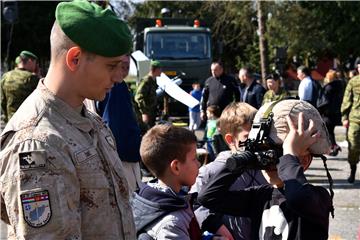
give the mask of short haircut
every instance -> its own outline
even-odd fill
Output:
[[[219,118],[221,114],[221,110],[219,106],[215,105],[212,105],[208,106],[206,110],[213,114],[216,118]]]
[[[52,60],[54,60],[58,57],[65,53],[72,47],[77,46],[62,30],[58,23],[55,21],[52,28],[50,36],[51,52],[51,56]],[[86,59],[88,60],[92,60],[94,59],[96,55],[92,53],[88,52],[83,49],[82,48],[83,53],[87,54],[86,55]]]
[[[303,65],[301,67],[300,65],[297,69],[297,70],[302,72],[303,73],[307,76],[310,76],[311,74],[310,69],[307,67]]]
[[[253,76],[253,71],[251,67],[247,66],[243,67],[239,70],[240,73],[241,70],[245,72],[247,77],[252,78]]]
[[[225,136],[225,134],[230,134],[234,135],[242,131],[245,124],[249,124],[251,125],[255,115],[257,111],[257,109],[246,103],[242,102],[233,102],[228,105],[223,111],[219,120],[219,125],[222,136]]]
[[[189,130],[184,128],[178,127],[171,125],[166,124],[162,125],[157,125],[150,129],[144,136],[141,143],[140,149],[140,153],[142,160],[148,169],[157,177],[162,177],[169,166],[172,160],[176,159],[181,162],[185,162],[186,156],[190,149],[190,144],[196,144],[197,140],[196,136]]]

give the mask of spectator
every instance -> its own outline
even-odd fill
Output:
[[[130,31],[127,25],[122,21],[109,9],[103,9],[96,4],[86,1],[60,2],[55,11],[56,20],[50,33],[51,59],[49,70],[45,78],[40,81],[36,89],[24,102],[10,120],[1,136],[2,148],[0,155],[0,185],[1,219],[8,224],[9,239],[121,239],[132,240],[136,238],[133,217],[129,200],[128,186],[118,154],[113,136],[100,117],[87,110],[83,105],[83,99],[102,100],[118,78],[117,66],[121,61],[123,55],[129,53],[132,45]]]
[[[252,122],[257,110],[247,103],[241,103],[230,103],[223,111],[219,120],[220,130],[226,142],[229,147],[229,151],[220,152],[216,159],[212,162],[201,167],[196,182],[191,188],[191,192],[199,192],[204,186],[208,184],[210,177],[218,173],[225,164],[227,159],[240,150],[239,143],[243,142],[247,139],[251,126]],[[230,231],[234,240],[244,240],[251,239],[250,230],[251,232],[251,222],[249,218],[237,217],[231,215],[224,215],[216,213],[209,214],[209,210],[203,207],[199,207],[195,212],[198,221],[202,226],[202,231],[217,232]],[[246,170],[234,183],[229,189],[231,191],[241,190],[251,186],[255,186],[267,183],[259,170]]]
[[[244,170],[254,165],[257,160],[245,158],[237,163],[238,167],[230,168],[223,167],[218,173],[211,177],[209,182],[199,194],[198,199],[201,204],[213,211],[236,216],[251,217],[251,239],[312,239],[323,240],[328,239],[329,221],[329,214],[332,210],[332,198],[325,188],[318,186],[314,186],[307,182],[304,173],[311,163],[313,154],[320,154],[327,153],[330,148],[330,142],[327,137],[327,132],[320,115],[315,108],[308,103],[298,100],[284,100],[274,104],[266,104],[260,108],[253,122],[257,124],[264,123],[264,117],[270,122],[269,128],[265,127],[268,131],[255,131],[258,133],[252,139],[265,140],[266,143],[258,141],[259,146],[252,152],[272,150],[279,154],[283,153],[276,165],[272,164],[261,171],[270,185],[264,185],[237,191],[229,191],[230,186],[243,174]]]
[[[338,152],[341,151],[341,147],[336,144],[335,136],[334,131],[336,125],[341,125],[341,106],[344,93],[344,84],[342,80],[337,79],[336,71],[330,69],[326,74],[324,81],[325,84],[323,88],[322,102],[321,106],[318,106],[318,109],[326,125],[327,129],[329,133],[329,137],[332,145],[331,148],[331,152],[328,154],[332,156],[337,156]]]
[[[281,83],[279,75],[275,73],[271,74],[269,74],[266,78],[266,79],[268,90],[265,94],[263,98],[262,105],[269,102],[276,101],[288,98],[290,97],[290,93],[281,86]]]
[[[18,63],[16,68],[6,73],[2,76],[1,83],[1,128],[3,129],[5,125],[17,110],[25,99],[29,96],[36,87],[38,83],[39,79],[35,74],[37,70],[37,65],[38,57],[29,51],[24,50],[20,54],[17,59]]]
[[[156,77],[160,76],[161,72],[161,63],[158,61],[151,61],[151,68],[149,74],[142,79],[136,91],[135,100],[142,115],[142,122],[146,124],[148,128],[150,128],[155,125],[156,116],[157,110],[157,103],[156,90],[158,87],[156,81]]]
[[[298,88],[298,95],[300,100],[306,101],[310,103],[314,106],[317,107],[317,102],[319,90],[321,89],[321,87],[319,83],[311,78],[311,74],[310,69],[304,66],[301,66],[297,68],[297,76],[300,81],[301,81]]]
[[[124,172],[127,178],[129,186],[129,190],[131,193],[141,186],[141,180],[139,163],[141,160],[140,153],[139,153],[141,138],[141,132],[137,122],[132,102],[132,97],[130,94],[127,84],[123,79],[128,75],[130,62],[130,55],[126,55],[122,57],[122,61],[119,67],[119,83],[116,83],[103,101],[99,102],[99,113],[112,132],[116,141],[117,151],[124,167]]]
[[[347,179],[349,183],[354,183],[357,166],[358,161],[359,163],[360,149],[360,88],[360,75],[358,75],[351,79],[350,79],[346,87],[341,107],[342,120],[343,126],[348,129],[347,134],[347,140],[349,144],[348,151],[348,161],[350,165],[351,172],[349,178]],[[358,71],[360,71],[360,64],[357,64]]]
[[[266,91],[265,88],[254,80],[252,71],[249,67],[245,67],[240,69],[239,73],[240,85],[240,100],[241,102],[245,102],[249,104],[257,109],[259,109],[262,103],[263,97]]]
[[[199,163],[196,157],[196,136],[190,131],[184,128],[177,127],[170,125],[156,125],[145,134],[141,142],[140,153],[145,164],[148,168],[158,179],[152,180],[142,187],[135,193],[132,205],[136,228],[139,239],[179,239],[184,240],[189,239],[200,239],[201,233],[192,208],[192,204],[195,196],[184,191],[183,187],[189,187],[194,184],[196,177],[198,173]]]
[[[221,112],[228,104],[234,101],[239,101],[239,93],[237,89],[237,84],[234,78],[224,73],[223,64],[219,61],[211,63],[211,72],[212,76],[208,78],[205,82],[205,87],[204,85],[203,91],[200,108],[201,112],[201,118],[204,122],[207,118],[206,114],[206,110],[208,106],[215,105],[219,106]]]
[[[216,156],[215,155],[214,151],[213,146],[214,135],[218,134],[217,127],[217,121],[221,114],[220,109],[217,105],[212,105],[207,107],[207,118],[208,118],[206,126],[206,146],[209,156],[210,161],[209,162],[214,160]]]
[[[199,128],[201,123],[200,110],[200,105],[198,105],[192,108],[189,107],[189,130],[193,131],[198,129]],[[191,97],[192,96],[199,101],[201,100],[202,93],[200,83],[198,82],[194,82],[192,85],[193,90],[190,93]]]

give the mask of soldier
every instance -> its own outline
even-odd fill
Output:
[[[347,85],[345,91],[341,107],[342,121],[344,127],[348,128],[347,135],[347,139],[349,144],[348,153],[348,161],[350,165],[351,172],[349,178],[347,179],[349,183],[354,183],[357,166],[358,161],[359,163],[360,149],[360,76],[358,75],[349,80]],[[358,71],[360,71],[360,64],[357,64]]]
[[[151,68],[149,74],[141,80],[136,92],[135,99],[142,116],[142,122],[146,124],[149,128],[154,126],[156,118],[157,106],[157,102],[156,91],[157,87],[156,81],[156,77],[160,76],[161,72],[161,65],[159,61],[151,61]]]
[[[118,70],[121,65],[122,56],[130,51],[132,43],[129,27],[109,9],[104,10],[96,4],[86,1],[60,2],[55,11],[56,20],[50,33],[51,53],[51,63],[46,77],[40,81],[35,91],[28,97],[9,122],[1,136],[2,150],[0,154],[0,169],[1,217],[8,225],[9,239],[136,239],[133,217],[129,202],[128,186],[122,164],[117,154],[115,141],[108,127],[104,124],[99,116],[87,110],[83,105],[83,99],[103,100],[106,94],[118,79]]]
[[[13,115],[23,102],[31,93],[36,87],[38,83],[39,79],[34,73],[36,70],[38,57],[29,51],[22,51],[15,61],[17,65],[15,69],[8,72],[3,75],[1,81],[1,128],[3,129],[5,125]]]
[[[262,101],[262,105],[269,102],[276,101],[283,99],[285,99],[291,97],[290,93],[285,89],[281,86],[280,76],[278,74],[274,73],[267,76],[266,77],[266,81],[268,89],[265,93]]]

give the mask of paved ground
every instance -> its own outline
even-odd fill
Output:
[[[334,190],[335,194],[334,198],[335,218],[330,220],[329,240],[357,240],[357,233],[360,227],[360,171],[357,172],[355,185],[347,183],[346,179],[349,173],[349,167],[347,161],[347,148],[345,140],[344,142],[345,131],[342,127],[336,127],[336,137],[342,148],[342,152],[336,157],[329,157],[327,163],[333,179],[334,181]],[[310,168],[306,173],[309,180],[314,184],[323,186],[328,188],[328,183],[323,164],[321,159],[315,159]],[[3,223],[0,220],[0,240],[6,239],[6,229]]]

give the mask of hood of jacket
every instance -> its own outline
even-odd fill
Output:
[[[188,193],[182,191],[178,194],[174,192],[171,188],[167,187],[160,186],[157,179],[154,179],[146,184],[136,192],[134,194],[132,200],[132,207],[136,229],[137,233],[141,230],[146,226],[156,221],[155,220],[160,218],[174,211],[186,208],[188,207],[188,202],[192,195],[186,194]]]

